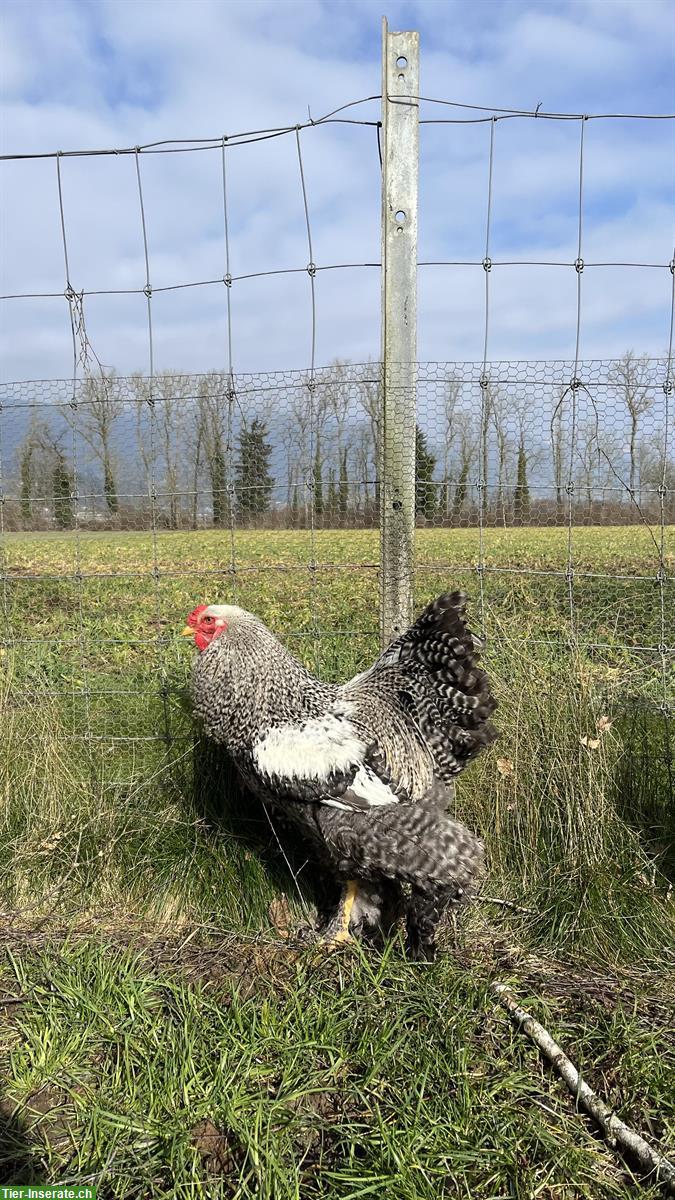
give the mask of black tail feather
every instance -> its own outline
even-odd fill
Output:
[[[485,746],[491,743],[498,735],[488,719],[496,708],[496,701],[492,695],[487,675],[478,665],[481,646],[468,629],[465,617],[466,597],[462,592],[444,593],[426,607],[418,619],[389,649],[397,651],[398,667],[406,678],[411,701],[421,730],[437,761],[441,777],[448,782]]]

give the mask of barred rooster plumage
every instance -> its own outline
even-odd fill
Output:
[[[327,942],[346,940],[351,933],[383,928],[404,911],[407,921],[409,950],[416,957],[432,957],[437,925],[445,908],[468,891],[483,861],[482,841],[448,814],[456,777],[497,734],[489,719],[496,705],[485,672],[478,667],[480,645],[465,625],[465,596],[458,592],[443,594],[363,672],[342,685],[322,683],[299,662],[255,615],[233,605],[201,605],[190,614],[185,634],[192,635],[199,650],[192,676],[193,705],[208,738],[226,747],[246,785],[261,798],[273,816],[296,827],[319,863],[344,885],[339,908],[324,934]]]

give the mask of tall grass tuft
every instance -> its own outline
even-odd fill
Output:
[[[556,655],[501,628],[489,671],[500,703],[495,718],[501,734],[493,752],[479,760],[460,782],[459,801],[465,818],[484,833],[488,846],[489,890],[501,886],[502,894],[530,912],[522,915],[530,937],[565,954],[581,952],[605,963],[639,955],[641,959],[671,954],[675,939],[675,911],[655,843],[628,815],[630,798],[626,790],[626,764],[639,758],[652,762],[651,781],[659,776],[660,747],[649,741],[646,730],[619,718],[601,697],[589,662],[568,649]],[[652,797],[652,805],[667,804]]]
[[[167,748],[135,750],[68,735],[56,704],[44,695],[32,703],[12,695],[10,670],[0,676],[0,840],[4,850],[0,867],[0,907],[30,919],[52,913],[67,917],[84,917],[104,912],[107,919],[141,919],[172,931],[188,923],[212,923],[239,931],[260,928],[275,890],[260,853],[252,853],[234,831],[206,818],[195,796],[195,751],[190,741]],[[221,790],[223,809],[227,809],[227,783],[221,772],[214,785]]]

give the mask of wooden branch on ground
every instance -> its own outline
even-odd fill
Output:
[[[479,894],[474,898],[478,902],[491,904],[506,908],[515,912],[528,915],[538,915],[536,911],[519,905],[511,901],[485,895],[486,894]]]
[[[537,1046],[562,1078],[580,1106],[595,1120],[607,1137],[609,1145],[627,1152],[635,1158],[645,1172],[653,1172],[657,1180],[663,1184],[669,1194],[675,1195],[675,1166],[647,1143],[643,1138],[628,1127],[590,1087],[583,1079],[575,1066],[542,1025],[517,1003],[507,986],[494,981],[489,987],[500,1003],[510,1014],[517,1025]]]

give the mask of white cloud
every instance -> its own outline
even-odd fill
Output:
[[[374,3],[216,3],[104,2],[90,8],[67,0],[6,6],[4,149],[16,153],[134,145],[165,138],[195,138],[305,121],[308,104],[315,118],[341,102],[379,92],[379,7]],[[439,5],[390,5],[390,26],[422,28],[422,92],[470,103],[576,111],[662,108],[665,91],[668,11],[659,3],[600,3]],[[231,290],[235,366],[245,371],[307,366],[311,334],[309,261],[295,134],[226,150],[232,274],[300,268],[300,273],[235,282]],[[665,123],[589,122],[586,126],[583,255],[588,261],[668,261],[673,250],[667,191],[672,184],[672,128]],[[571,262],[576,255],[579,124],[516,119],[496,124],[490,252],[494,258]],[[152,288],[222,278],[225,268],[220,150],[141,156]],[[72,285],[78,289],[141,289],[145,271],[134,156],[62,159],[63,192]],[[316,264],[368,263],[379,260],[379,168],[374,128],[334,124],[302,131],[301,142]],[[481,260],[485,251],[489,125],[424,125],[422,132],[420,259]],[[0,164],[3,183],[4,292],[63,292],[65,283],[54,159]],[[507,357],[573,354],[577,286],[573,268],[495,268],[491,281],[490,353]],[[628,344],[662,354],[668,313],[668,273],[604,270],[584,275],[583,350],[588,357],[618,353]],[[420,277],[420,354],[440,359],[482,356],[485,276],[476,268],[421,268]],[[225,285],[153,293],[152,305],[156,366],[196,370],[225,365]],[[318,272],[316,279],[317,362],[377,355],[379,340],[379,272],[370,268]],[[0,348],[4,379],[68,375],[72,356],[66,299],[5,302]],[[85,298],[87,330],[98,357],[123,371],[148,367],[146,297],[136,294]],[[428,105],[424,117],[481,115]],[[378,119],[376,103],[346,114]]]

